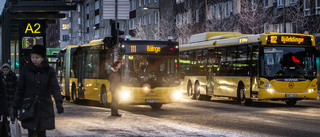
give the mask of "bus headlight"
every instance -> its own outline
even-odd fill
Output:
[[[317,90],[315,89],[308,89],[303,92],[307,93],[311,93]]]
[[[129,90],[123,90],[120,94],[120,99],[125,101],[129,101],[131,98],[131,91]]]
[[[173,95],[173,98],[177,100],[180,100],[181,96],[181,93],[179,91],[175,91]]]
[[[267,89],[267,91],[271,93],[275,92],[275,90],[273,89]]]

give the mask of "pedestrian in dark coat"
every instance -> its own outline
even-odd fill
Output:
[[[15,73],[10,69],[10,65],[8,63],[4,63],[2,66],[2,79],[4,83],[5,89],[6,87],[7,101],[9,109],[9,112],[13,111],[12,110],[12,105],[14,96],[17,89],[17,78]]]
[[[121,66],[121,62],[120,61],[116,61],[110,68],[108,72],[109,76],[110,85],[109,90],[110,90],[112,95],[111,106],[111,114],[112,116],[116,116],[121,117],[121,114],[118,113],[119,95],[119,91],[121,87],[121,82],[119,70]]]
[[[31,56],[31,62],[26,65],[21,69],[18,84],[18,89],[16,94],[15,94],[13,106],[14,110],[16,110],[20,106],[23,99],[28,98],[35,98],[36,94],[38,94],[35,105],[35,117],[31,118],[21,121],[22,128],[28,129],[28,137],[35,136],[41,137],[42,136],[46,136],[46,130],[55,129],[55,120],[53,104],[51,97],[52,94],[55,101],[58,114],[63,113],[63,108],[62,104],[63,100],[60,89],[54,69],[50,67],[48,62],[46,58],[46,50],[44,46],[40,45],[36,45],[32,47]],[[16,111],[14,112],[16,115]]]
[[[9,113],[7,101],[6,96],[5,88],[3,82],[4,81],[0,81],[0,137],[8,137],[10,132],[9,123],[9,121],[7,119]]]

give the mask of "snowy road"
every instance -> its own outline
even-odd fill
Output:
[[[215,98],[209,102],[203,101],[196,101],[185,98],[180,103],[164,104],[161,110],[152,110],[149,106],[137,105],[139,106],[122,105],[120,112],[124,116],[120,117],[114,117],[110,116],[110,108],[97,107],[90,105],[78,105],[65,101],[64,105],[65,109],[65,113],[61,115],[56,114],[56,130],[47,131],[47,136],[54,137],[94,137],[117,136],[211,136],[274,136],[299,136],[303,135],[308,136],[319,135],[320,131],[316,129],[320,126],[319,118],[320,120],[320,104],[319,100],[313,101],[307,101],[299,102],[296,107],[286,107],[284,103],[278,102],[256,102],[250,107],[241,106],[237,102],[223,99]],[[27,131],[22,129],[23,137],[27,137]]]

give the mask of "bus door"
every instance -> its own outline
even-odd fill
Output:
[[[81,48],[79,53],[78,56],[78,71],[79,69],[78,74],[78,98],[80,99],[84,99],[84,84],[85,86],[84,79],[84,74],[85,76],[84,70],[86,66],[85,62],[86,54],[86,48]]]
[[[213,67],[214,59],[215,59],[214,56],[214,49],[209,49],[208,54],[207,71],[208,69],[207,78],[207,94],[209,95],[213,95],[214,83],[213,79],[214,79]]]
[[[249,63],[250,69],[249,67],[250,77],[250,97],[253,98],[258,98],[258,86],[259,86],[256,80],[257,80],[259,72],[259,45],[255,44],[253,45],[249,45],[249,52],[250,50],[249,59]]]

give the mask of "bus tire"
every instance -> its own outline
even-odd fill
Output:
[[[74,84],[72,84],[72,89],[71,87],[72,93],[72,97],[73,103],[78,104],[79,102],[79,100],[76,95],[76,88]]]
[[[285,101],[287,106],[295,106],[297,102],[297,100],[287,100]]]
[[[193,94],[193,91],[191,82],[189,80],[187,87],[187,94],[190,98]]]
[[[103,107],[110,108],[110,103],[107,102],[107,96],[108,98],[107,93],[107,91],[105,86],[103,85],[101,88],[101,92],[100,90],[101,94],[100,92],[101,98],[101,102],[103,106]]]
[[[200,86],[199,82],[196,82],[194,86],[194,93],[192,97],[192,99],[198,100],[202,99],[200,97]]]
[[[241,104],[241,105],[246,106],[250,106],[252,102],[252,100],[250,99],[245,98],[245,87],[241,84],[240,86],[239,84],[238,93],[238,97]]]
[[[158,103],[154,104],[150,104],[151,108],[155,110],[159,110],[162,106],[162,104]]]

